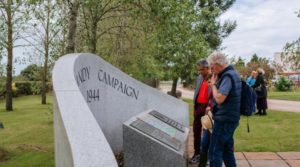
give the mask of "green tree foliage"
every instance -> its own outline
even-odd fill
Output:
[[[256,62],[256,64],[259,60],[259,58],[257,54],[255,52],[252,56],[251,60],[249,61],[252,62]]]
[[[284,52],[281,56],[286,64],[290,64],[292,69],[295,70],[299,70],[300,68],[300,38],[298,38],[298,39],[290,43],[287,43],[284,48]]]
[[[121,22],[117,22],[117,19],[121,19],[119,18],[124,17],[126,13],[123,11],[126,11],[122,5],[122,1],[102,0],[103,1],[93,0],[86,0],[81,6],[81,14],[79,19],[80,19],[84,33],[86,42],[88,49],[88,51],[92,53],[96,53],[97,51],[97,45],[98,41],[101,41],[103,35],[107,34],[114,31],[115,30],[121,29],[122,30],[129,27],[130,26],[122,24],[122,20]],[[108,21],[111,24],[107,24]]]
[[[153,57],[152,51],[154,50],[152,38],[154,32],[146,30],[146,27],[151,27],[150,22],[146,22],[143,18],[136,13],[138,7],[126,1],[108,0],[103,1],[91,0],[89,1],[85,1],[81,6],[78,17],[78,31],[81,32],[77,34],[76,47],[77,52],[91,52],[101,56],[104,59],[128,74],[137,79],[142,80],[150,78],[155,78],[159,76],[160,71],[157,67],[156,61]]]
[[[289,43],[288,41],[284,47],[284,52],[281,56],[285,64],[286,64],[290,65],[293,70],[299,70],[300,68],[300,36],[298,39]],[[297,13],[297,16],[300,17],[300,9]]]
[[[154,39],[156,45],[153,54],[160,63],[161,68],[165,69],[169,77],[173,80],[173,84],[171,94],[175,95],[176,89],[176,84],[179,77],[185,81],[189,82],[195,78],[196,61],[201,58],[205,58],[211,50],[216,49],[220,46],[222,39],[228,36],[236,26],[235,22],[226,21],[223,25],[218,21],[218,17],[228,9],[232,5],[234,1],[225,1],[221,2],[217,1],[212,3],[209,1],[176,1],[170,0],[162,1],[158,0],[156,1],[146,1],[144,4],[143,10],[148,12],[148,17],[147,19],[152,21],[155,32]],[[136,6],[142,6],[140,4]]]
[[[220,22],[218,18],[225,12],[234,4],[235,0],[195,0],[197,7],[198,5],[197,12],[201,14],[202,18],[198,23],[200,28],[199,29],[199,33],[203,34],[210,47],[210,48],[215,49],[219,48],[221,44],[223,39],[230,35],[230,34],[236,27],[236,22],[234,21],[227,20],[223,23]]]
[[[43,68],[42,67],[35,64],[33,64],[28,66],[20,72],[20,75],[27,79],[29,81],[41,81],[41,75],[40,75],[42,71]]]
[[[238,59],[233,58],[231,62],[231,63],[234,67],[240,74],[241,76],[245,78],[246,77],[249,75],[248,71],[246,67],[246,63],[245,60],[240,57],[236,58]]]
[[[281,76],[277,82],[275,84],[275,88],[279,91],[286,91],[290,90],[292,86],[292,82],[288,79],[285,77]]]
[[[275,73],[275,69],[272,67],[271,62],[269,59],[265,58],[259,57],[255,54],[254,54],[251,59],[251,61],[246,64],[247,74],[250,75],[251,73],[251,71],[255,71],[259,68],[262,68],[265,72],[264,76],[267,81],[270,81],[273,77]]]
[[[24,38],[36,49],[32,56],[31,60],[39,60],[38,64],[44,64],[44,70],[43,74],[47,74],[48,63],[60,56],[66,53],[81,52],[89,52],[96,53],[115,66],[119,68],[135,78],[141,80],[152,78],[156,78],[164,76],[168,79],[173,79],[175,84],[179,77],[187,82],[194,82],[196,71],[196,63],[198,59],[206,57],[211,51],[219,48],[223,39],[229,35],[234,29],[236,25],[235,22],[227,21],[221,23],[218,17],[231,7],[235,0],[209,0],[188,1],[178,0],[106,0],[101,1],[93,0],[69,0],[65,1],[55,0],[49,0],[45,1],[37,0],[29,0],[27,8],[30,7],[26,16],[31,15],[33,19],[26,24],[32,28],[25,34],[31,38]],[[44,77],[43,81],[47,80],[46,75],[39,75]],[[176,85],[174,85],[172,90],[176,90]]]
[[[273,77],[275,73],[275,71],[274,67],[269,59],[260,57],[256,54],[253,54],[249,62],[247,63],[246,64],[245,60],[240,57],[236,58],[232,58],[231,63],[244,79],[245,79],[249,76],[250,76],[252,71],[256,71],[259,67],[260,68],[264,69],[265,73],[264,77],[265,77],[266,80],[270,81]]]
[[[195,69],[195,64],[198,59],[202,57],[203,58],[208,54],[209,48],[207,44],[204,39],[203,34],[198,33],[198,27],[194,24],[199,21],[201,16],[197,14],[194,8],[194,4],[189,1],[162,1],[151,8],[155,9],[152,14],[159,20],[157,27],[157,36],[155,36],[157,39],[157,51],[154,55],[156,59],[160,62],[163,68],[167,69],[169,73],[169,77],[173,80],[172,94],[175,94],[177,81],[180,77],[183,79],[191,78],[191,69]]]

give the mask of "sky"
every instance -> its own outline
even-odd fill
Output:
[[[237,28],[231,33],[229,37],[225,38],[222,45],[225,49],[222,51],[231,57],[241,57],[247,61],[251,60],[251,56],[255,53],[260,57],[270,58],[272,61],[275,52],[281,52],[286,42],[290,42],[300,37],[300,18],[298,18],[296,13],[300,8],[300,0],[236,0],[235,4],[219,18],[223,21],[227,19],[237,21]],[[21,70],[25,68],[28,64],[22,64],[14,63],[15,75],[19,74]],[[21,48],[16,48],[14,51],[15,57],[19,58],[23,57],[24,50]]]
[[[249,61],[255,52],[260,57],[270,58],[272,61],[275,52],[282,52],[284,47],[287,42],[291,42],[300,37],[300,18],[298,18],[296,13],[300,8],[300,0],[236,0],[235,4],[220,17],[222,21],[227,19],[237,21],[237,28],[223,41],[222,47],[225,47],[224,52],[231,57],[233,56],[237,57],[241,57],[247,61]]]

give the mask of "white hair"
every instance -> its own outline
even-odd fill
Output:
[[[214,64],[218,64],[222,66],[226,66],[228,65],[228,61],[225,55],[226,54],[224,54],[220,52],[214,52],[208,56],[207,60],[209,64],[209,65]]]
[[[258,68],[257,71],[259,73],[263,74],[264,76],[265,72],[262,68]]]

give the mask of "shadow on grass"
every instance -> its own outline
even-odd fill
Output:
[[[9,159],[9,155],[7,151],[2,148],[0,148],[0,163],[8,160]]]

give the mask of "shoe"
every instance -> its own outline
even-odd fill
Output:
[[[202,152],[201,154],[200,152],[200,157],[198,167],[206,167],[207,165],[208,155],[207,151],[206,153]]]
[[[262,115],[262,113],[258,112],[253,115]]]
[[[193,155],[193,156],[189,161],[190,164],[194,164],[198,163],[200,159],[200,155],[198,154],[197,154]]]

